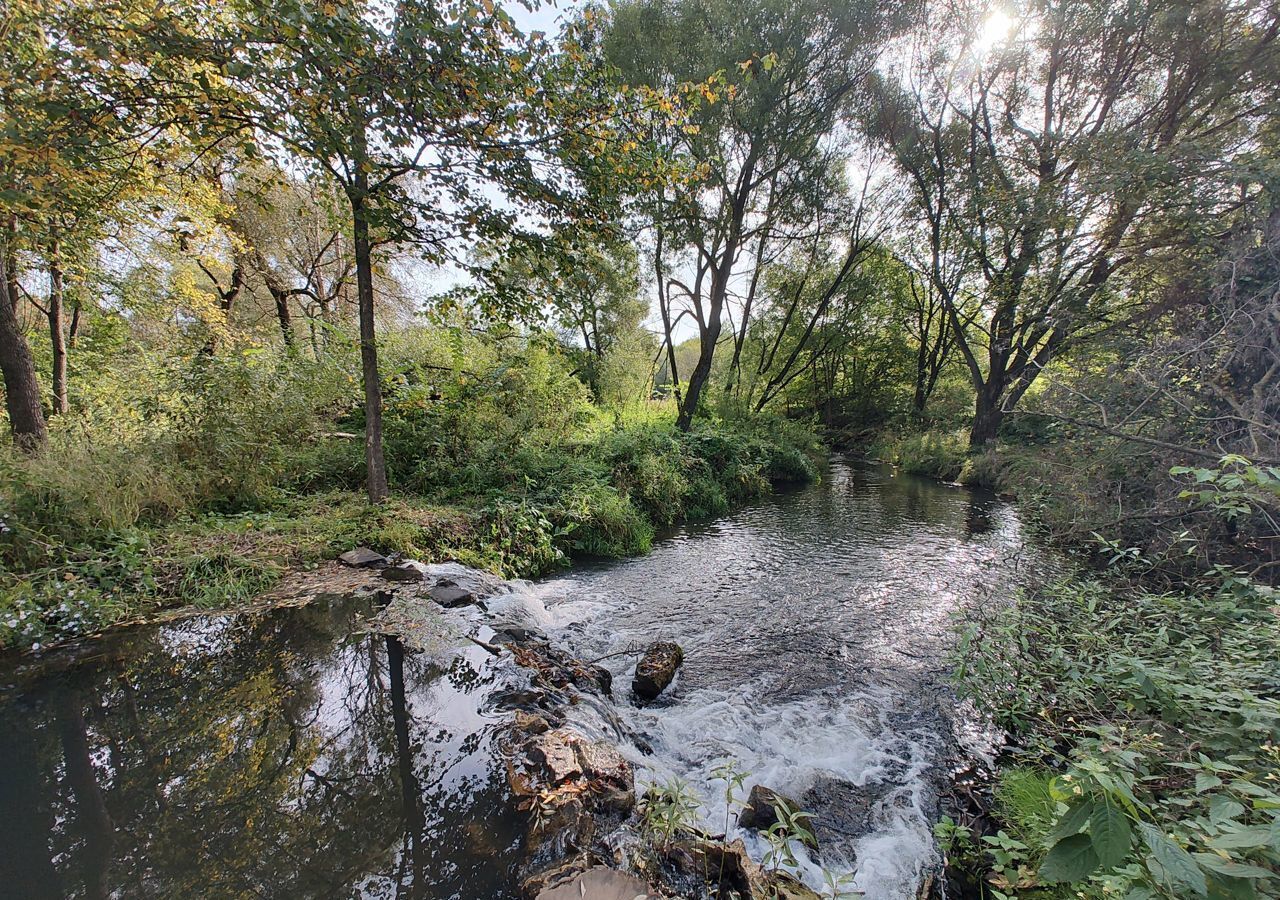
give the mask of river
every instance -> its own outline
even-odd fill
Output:
[[[520,681],[512,666],[473,646],[447,654],[405,654],[395,641],[361,630],[374,605],[368,598],[335,598],[306,606],[240,616],[210,616],[121,632],[5,670],[0,703],[0,895],[19,897],[451,897],[467,900],[511,896],[524,830],[508,795],[494,735],[506,715],[491,699]],[[675,684],[653,706],[637,707],[618,689],[620,717],[648,746],[622,742],[642,784],[682,780],[698,795],[707,828],[734,827],[712,769],[730,760],[754,782],[789,794],[814,813],[821,856],[805,863],[811,882],[822,867],[845,875],[870,898],[908,898],[934,855],[929,826],[969,721],[946,686],[953,614],[971,604],[1003,599],[1034,564],[1013,508],[990,495],[835,460],[820,485],[781,494],[710,524],[678,528],[643,558],[580,566],[531,586],[531,600],[544,627],[583,658],[602,657],[624,687],[635,657],[612,655],[661,638],[681,642],[687,658]],[[612,730],[583,710],[580,728]],[[742,833],[757,856],[765,849],[751,833]]]

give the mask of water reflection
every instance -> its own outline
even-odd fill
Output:
[[[509,895],[520,830],[491,744],[497,716],[482,712],[484,694],[504,677],[481,650],[464,651],[446,662],[407,652],[394,640],[355,632],[366,609],[349,601],[240,619],[199,620],[130,635],[107,643],[97,655],[0,702],[0,892],[19,897],[327,896],[488,898]]]

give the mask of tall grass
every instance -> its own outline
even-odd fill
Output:
[[[647,552],[658,529],[692,518],[716,515],[782,485],[816,478],[817,441],[803,428],[774,419],[703,422],[688,435],[675,430],[669,403],[632,403],[623,411],[594,407],[563,355],[535,342],[424,332],[413,338],[401,334],[389,348],[385,392],[385,447],[395,500],[377,509],[363,503],[362,407],[353,359],[342,355],[319,361],[254,353],[129,365],[127,384],[98,386],[94,408],[56,419],[48,450],[34,459],[0,450],[0,643],[32,643],[86,631],[165,605],[225,606],[253,597],[299,560],[323,558],[359,544],[425,558],[455,558],[510,575],[537,575],[578,556],[622,556]],[[144,370],[151,390],[134,382]]]

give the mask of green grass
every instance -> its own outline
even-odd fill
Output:
[[[251,495],[172,490],[173,482],[189,477],[180,471],[159,470],[150,489],[140,472],[162,465],[156,458],[68,445],[37,461],[5,457],[2,518],[10,527],[0,538],[0,646],[32,646],[70,638],[176,606],[223,608],[244,604],[269,588],[292,568],[314,564],[360,544],[429,561],[454,559],[508,576],[535,577],[584,556],[620,557],[648,552],[659,527],[722,513],[782,485],[813,480],[818,447],[811,435],[784,423],[704,424],[688,435],[669,425],[647,421],[635,426],[590,427],[560,443],[520,441],[503,454],[476,449],[464,478],[471,490],[427,481],[375,508],[347,484],[348,468],[336,467],[329,478],[317,477],[316,458],[333,459],[350,450],[351,440],[314,441],[300,449],[301,460],[284,460],[275,482],[257,478]],[[407,453],[403,444],[388,452]]]

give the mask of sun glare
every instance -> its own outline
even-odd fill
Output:
[[[975,45],[975,49],[979,55],[985,55],[1005,40],[1010,35],[1015,21],[1001,9],[995,7],[983,23]]]

